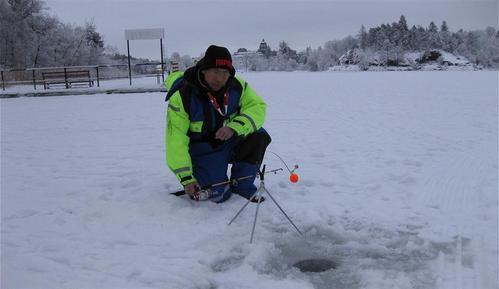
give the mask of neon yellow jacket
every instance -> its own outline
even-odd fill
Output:
[[[165,86],[167,91],[169,91],[170,90],[172,86],[175,81],[176,80],[182,76],[183,76],[184,72],[182,71],[174,71],[176,72],[171,72],[167,77],[165,81]]]
[[[176,176],[183,186],[196,181],[193,175],[191,158],[189,154],[189,147],[190,139],[188,135],[189,131],[196,132],[200,132],[203,125],[202,121],[191,121],[189,114],[190,108],[184,107],[180,91],[176,91],[170,98],[167,110],[166,124],[166,161],[168,166]],[[264,123],[266,112],[266,105],[262,98],[242,79],[236,76],[235,81],[241,91],[239,102],[239,111],[230,114],[227,126],[233,129],[235,133],[240,136],[245,136],[260,129]],[[173,82],[176,78],[170,81],[170,87]],[[177,74],[177,78],[181,76]]]

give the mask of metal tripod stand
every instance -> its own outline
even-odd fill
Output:
[[[252,243],[256,224],[260,205],[262,197],[263,192],[266,192],[267,194],[287,219],[296,230],[299,234],[303,236],[302,232],[301,232],[278,203],[274,198],[270,192],[266,189],[264,180],[265,172],[265,164],[262,170],[259,170],[258,173],[260,181],[260,184],[257,190],[248,200],[244,205],[231,220],[227,225],[231,225],[233,221],[237,218],[246,207],[253,199],[257,198],[257,205],[251,232],[250,243]]]

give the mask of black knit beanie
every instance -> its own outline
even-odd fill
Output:
[[[230,52],[227,48],[213,45],[210,45],[207,49],[203,58],[197,64],[200,70],[203,70],[211,68],[220,68],[229,70],[231,76],[235,76],[235,70],[232,64],[232,60]]]

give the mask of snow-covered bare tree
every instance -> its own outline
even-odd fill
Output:
[[[48,15],[45,3],[41,0],[0,0],[0,65],[9,68],[18,68],[48,66],[73,65],[96,64],[103,52],[104,43],[94,24],[90,22],[83,27],[74,26],[62,23],[55,17]]]
[[[41,13],[43,8],[44,3],[39,0],[0,0],[0,25],[4,49],[0,52],[5,53],[0,59],[4,59],[4,66],[9,67],[23,67],[27,66],[35,53],[37,44],[32,41],[36,36],[34,31],[30,28],[38,21],[34,17]]]
[[[477,63],[485,67],[490,67],[499,68],[499,40],[496,36],[497,32],[495,28],[491,27],[487,27],[482,33],[479,33],[478,38],[480,48],[476,58]]]

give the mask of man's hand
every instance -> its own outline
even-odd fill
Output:
[[[223,140],[223,141],[226,140],[230,139],[234,134],[234,130],[232,128],[225,126],[223,126],[216,132],[215,137],[216,139]]]
[[[187,194],[193,197],[196,195],[199,190],[200,187],[198,183],[197,182],[193,182],[193,183],[188,184],[184,186],[184,189]]]

